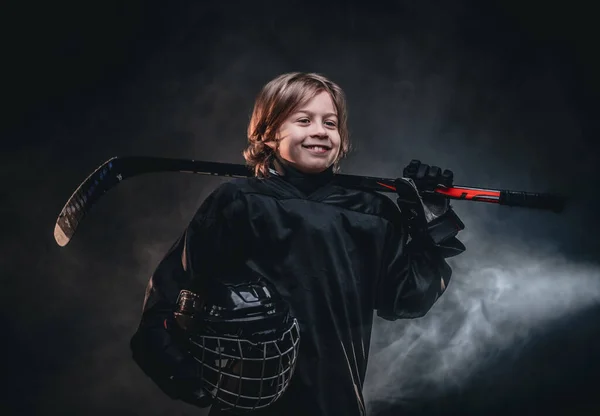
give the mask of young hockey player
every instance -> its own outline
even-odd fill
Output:
[[[347,189],[337,185],[335,179],[338,164],[349,148],[345,97],[341,88],[321,75],[309,73],[290,73],[279,76],[265,85],[257,98],[248,128],[248,146],[244,153],[247,164],[256,173],[253,178],[232,180],[218,187],[204,202],[179,240],[161,262],[149,283],[140,327],[132,340],[134,358],[145,372],[171,397],[202,406],[210,402],[200,379],[199,362],[179,340],[180,329],[173,317],[180,291],[184,289],[200,294],[206,290],[205,282],[223,276],[257,275],[269,282],[289,305],[291,314],[298,321],[301,338],[295,371],[289,386],[280,397],[267,407],[251,411],[251,415],[355,416],[366,415],[362,392],[366,372],[374,310],[382,318],[390,320],[423,317],[448,286],[452,271],[444,259],[465,250],[455,236],[464,227],[444,199],[423,200],[414,184],[451,186],[452,173],[414,161],[404,170],[404,178],[397,179],[398,206],[388,198],[377,193]],[[210,416],[230,414],[215,403]]]

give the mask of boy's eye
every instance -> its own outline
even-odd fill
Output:
[[[302,123],[309,122],[309,119],[305,118],[300,119],[298,121]]]
[[[336,127],[336,123],[333,121],[327,121],[326,124],[331,127]]]

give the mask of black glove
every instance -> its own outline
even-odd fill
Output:
[[[449,200],[442,195],[437,194],[433,191],[438,187],[451,187],[453,184],[453,171],[446,169],[442,172],[441,168],[421,163],[419,160],[413,160],[403,169],[403,177],[412,180],[420,194],[425,207],[425,212],[428,222],[446,213],[450,207]]]
[[[437,187],[451,187],[453,183],[453,172],[447,169],[443,171],[438,167],[424,164],[417,160],[413,160],[403,170],[403,178],[396,179],[396,188],[398,195],[397,201],[409,230],[410,235],[413,239],[432,242],[444,251],[444,257],[451,257],[466,250],[463,244],[455,238],[459,231],[464,229],[464,225],[452,209],[447,198],[434,192]]]
[[[447,212],[450,207],[449,200],[442,195],[435,194],[434,190],[439,186],[443,186],[448,187],[452,186],[453,173],[446,169],[443,174],[440,167],[423,164],[417,160],[412,160],[409,165],[404,168],[403,173],[403,178],[396,179],[396,189],[399,197],[398,204],[408,216],[407,218],[412,225],[415,231],[425,228],[428,223]]]

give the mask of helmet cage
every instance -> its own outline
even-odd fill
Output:
[[[300,337],[297,319],[291,319],[289,327],[277,338],[256,342],[232,337],[208,335],[197,335],[189,338],[192,355],[200,365],[200,375],[206,391],[226,410],[242,413],[266,407],[278,399],[286,390],[294,372],[298,355]]]

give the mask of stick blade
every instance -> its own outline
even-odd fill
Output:
[[[123,173],[119,170],[120,161],[117,157],[113,157],[105,162],[92,173],[84,180],[70,197],[61,211],[57,219],[54,230],[54,238],[58,245],[62,247],[66,246],[70,241],[75,233],[81,222],[90,210],[94,203],[106,192],[121,181],[123,178]]]
[[[62,247],[66,246],[70,240],[73,234],[70,230],[70,229],[63,230],[63,229],[60,224],[56,223],[54,230],[54,237],[58,245]],[[68,232],[71,235],[67,235]]]

